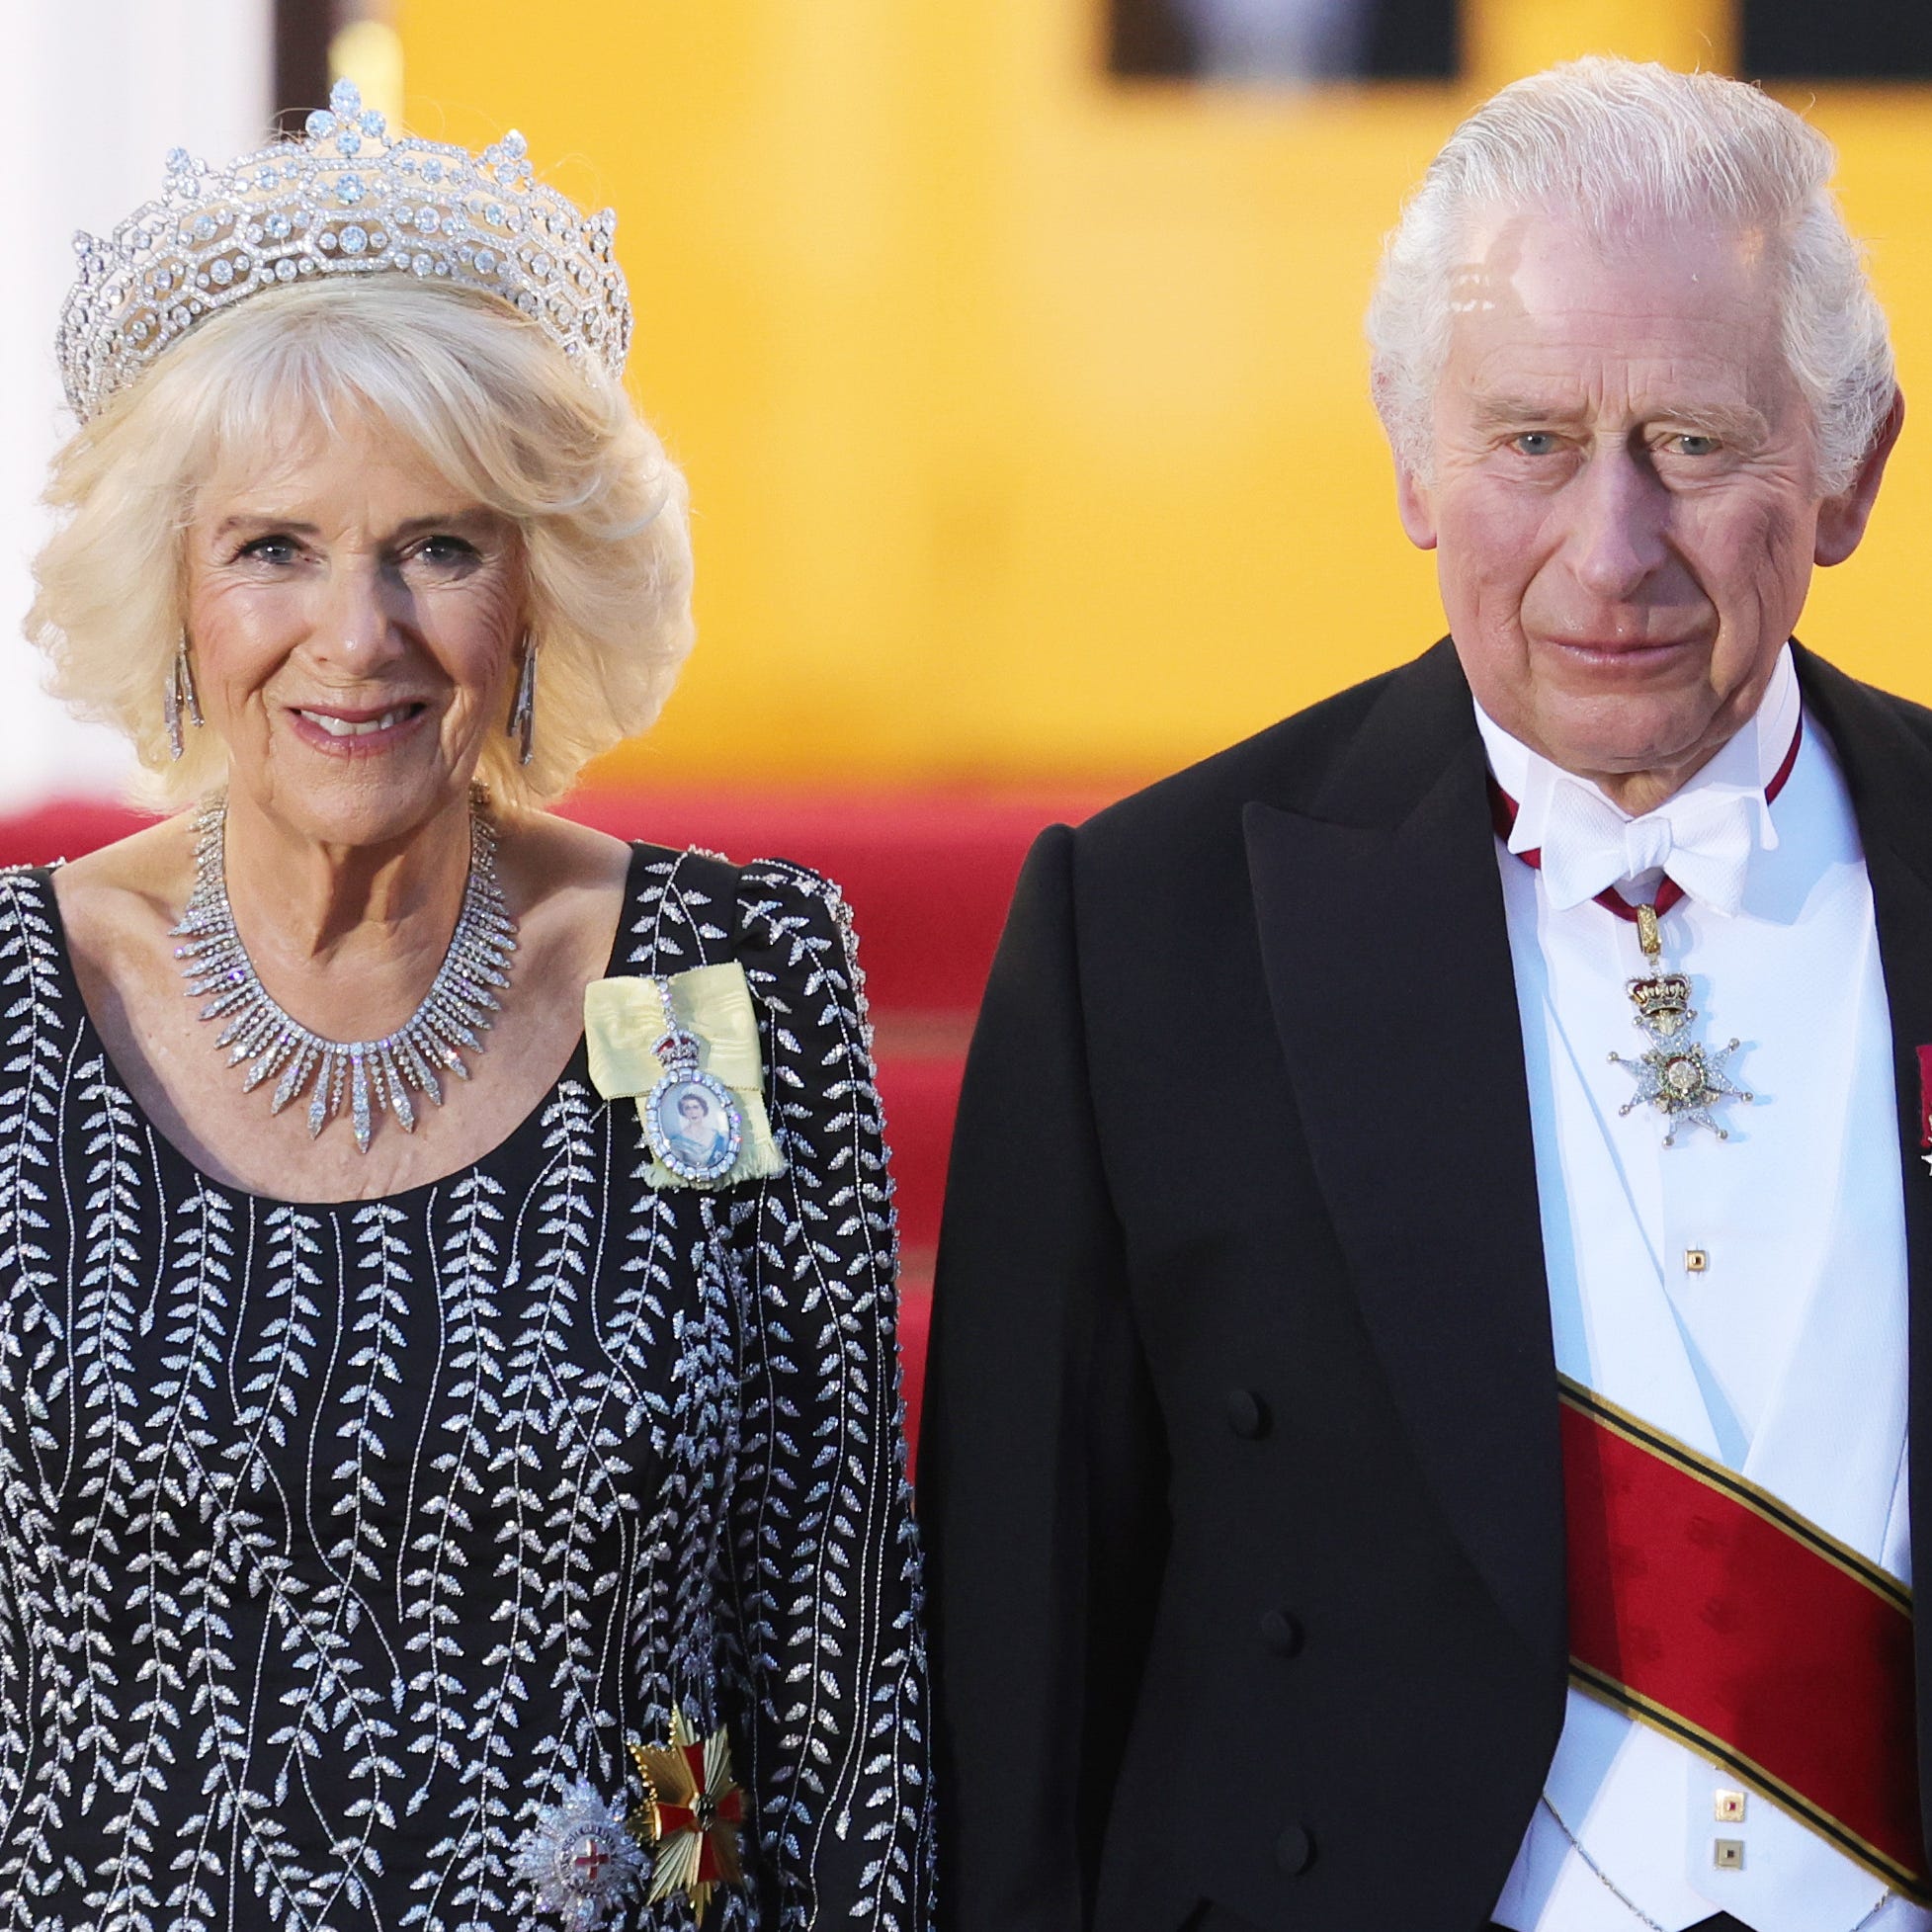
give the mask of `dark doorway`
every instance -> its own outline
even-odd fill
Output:
[[[1932,7],[1927,0],[1833,0],[1829,6],[1814,0],[1742,0],[1741,68],[1746,77],[1763,81],[1794,80],[1921,81],[1932,78]]]
[[[1460,29],[1458,0],[1110,0],[1109,67],[1126,77],[1189,79],[1212,83],[1299,85],[1364,79],[1452,79],[1457,74]]]
[[[296,133],[308,113],[326,104],[329,88],[329,50],[335,32],[345,23],[337,0],[274,0],[274,127],[279,134]]]

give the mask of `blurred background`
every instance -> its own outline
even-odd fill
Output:
[[[41,474],[62,429],[50,345],[75,226],[108,226],[153,190],[170,144],[223,159],[321,102],[335,73],[419,134],[476,145],[517,126],[547,178],[582,203],[613,206],[639,319],[630,381],[693,483],[701,645],[659,729],[602,763],[572,808],[627,835],[788,854],[828,870],[853,897],[872,978],[918,1328],[960,1056],[1007,893],[1030,835],[1422,649],[1440,630],[1432,569],[1395,526],[1387,459],[1367,397],[1360,319],[1382,236],[1434,149],[1469,106],[1514,76],[1588,50],[1746,74],[1806,111],[1840,147],[1842,193],[1891,315],[1908,395],[1932,351],[1932,9],[1873,0],[1104,0],[931,7],[873,0],[11,0],[0,29],[0,235],[17,293],[0,312],[0,588],[13,624],[26,605]],[[1932,504],[1932,435],[1906,432],[1865,549],[1817,582],[1802,634],[1855,673],[1932,701],[1920,533]],[[24,643],[0,661],[0,859],[76,850],[126,823],[120,747],[48,711]]]

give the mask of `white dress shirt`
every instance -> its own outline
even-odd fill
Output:
[[[1808,718],[1787,786],[1767,810],[1764,794],[1797,733],[1802,700],[1788,649],[1754,718],[1659,811],[1634,819],[1477,714],[1492,773],[1521,808],[1507,844],[1497,843],[1523,1037],[1557,1369],[1745,1476],[1901,1579],[1909,1581],[1906,1469],[1906,1262],[1890,1035],[1868,878],[1847,792],[1830,747]],[[1754,1793],[1740,1822],[1718,1822],[1718,1794],[1741,1788],[1712,1761],[1573,1688],[1546,1791],[1493,1915],[1519,1932],[1630,1932],[1646,1921],[1672,1932],[1725,1909],[1761,1932],[1918,1932],[1932,1920],[1822,1838]],[[1623,896],[1649,900],[1672,844],[1701,838],[1712,847],[1674,869],[1688,896],[1661,919],[1665,962],[1693,976],[1694,1038],[1713,1049],[1740,1037],[1731,1077],[1757,1097],[1714,1109],[1729,1139],[1685,1123],[1665,1149],[1663,1119],[1647,1106],[1620,1116],[1636,1082],[1608,1057],[1643,1051],[1624,983],[1644,966],[1635,926],[1593,900],[1606,837],[1634,870]],[[1742,1844],[1741,1868],[1717,1865],[1717,1840]],[[1542,848],[1542,872],[1514,855]]]

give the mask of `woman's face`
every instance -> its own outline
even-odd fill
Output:
[[[522,539],[512,522],[456,489],[381,423],[355,415],[293,441],[280,461],[248,468],[233,461],[208,479],[196,498],[186,542],[186,622],[202,712],[230,751],[230,794],[321,844],[374,845],[404,838],[439,812],[462,805],[487,733],[502,730],[516,674],[526,593]]]

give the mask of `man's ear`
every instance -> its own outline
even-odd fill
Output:
[[[1823,501],[1819,509],[1814,539],[1814,561],[1821,566],[1835,565],[1850,556],[1861,543],[1874,508],[1889,458],[1901,432],[1905,412],[1902,392],[1895,389],[1890,409],[1849,489]]]
[[[1421,481],[1413,468],[1398,456],[1396,462],[1396,475],[1398,512],[1405,534],[1418,548],[1431,551],[1437,546],[1438,536],[1431,490]]]

